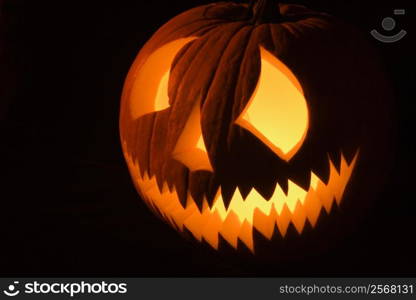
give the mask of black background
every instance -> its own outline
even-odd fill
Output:
[[[415,28],[410,24],[414,11],[410,1],[335,1],[331,0],[291,1],[338,16],[367,32],[375,28],[386,35],[381,26],[381,19],[393,15],[394,8],[406,8],[407,15],[394,17],[399,22],[394,34],[402,27],[410,33],[401,41],[394,44],[382,44],[368,36],[369,40],[380,52],[396,93],[395,112],[397,123],[395,163],[382,195],[361,229],[334,250],[309,261],[300,258],[291,265],[255,266],[233,261],[191,244],[158,219],[148,210],[135,191],[122,156],[118,132],[119,101],[124,79],[133,60],[140,48],[161,25],[182,11],[211,1],[194,0],[172,1],[7,1],[2,1],[0,75],[1,100],[0,111],[0,170],[3,175],[0,184],[0,275],[5,276],[241,276],[383,276],[416,275],[415,218],[416,213],[414,179],[415,170],[413,122],[414,118],[413,88],[415,80],[414,55],[411,46]]]

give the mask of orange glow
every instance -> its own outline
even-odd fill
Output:
[[[307,104],[300,84],[293,73],[279,60],[272,54],[260,46],[261,62],[261,71],[257,86],[252,96],[244,110],[236,121],[236,124],[243,127],[251,132],[265,144],[281,158],[288,161],[293,157],[300,148],[307,134],[309,118]]]
[[[181,162],[188,167],[191,171],[202,170],[213,171],[206,149],[202,134],[200,122],[200,101],[197,101],[190,115],[172,154],[173,158]]]
[[[188,38],[182,38],[166,44],[155,51],[150,55],[142,66],[136,72],[129,100],[130,112],[135,120],[136,119],[148,113],[162,110],[169,107],[168,89],[168,85],[171,65],[176,55],[180,50],[185,45],[197,37],[190,37]]]
[[[232,247],[237,248],[238,239],[254,252],[255,247],[252,232],[254,227],[269,240],[273,235],[276,225],[281,235],[285,236],[288,227],[291,222],[298,232],[302,233],[306,221],[315,226],[322,209],[329,211],[334,202],[339,205],[357,160],[358,151],[349,166],[342,154],[339,174],[330,159],[330,176],[327,184],[323,183],[312,171],[309,189],[305,190],[292,181],[288,180],[288,191],[287,196],[277,183],[273,196],[269,200],[265,199],[253,189],[244,200],[237,187],[227,210],[221,195],[221,188],[219,188],[212,207],[210,208],[205,198],[200,212],[189,192],[186,208],[182,207],[176,193],[175,189],[171,190],[164,184],[163,189],[159,189],[155,177],[148,178],[147,172],[142,178],[138,164],[129,156],[128,152],[124,150],[124,154],[137,189],[149,206],[157,209],[163,217],[175,228],[182,230],[186,227],[199,242],[203,239],[214,248],[218,250],[218,239],[219,233]],[[126,149],[125,142],[122,148]]]
[[[168,87],[170,72],[171,71],[167,71],[162,77],[160,81],[155,99],[154,106],[154,111],[158,111],[163,110],[169,107]]]

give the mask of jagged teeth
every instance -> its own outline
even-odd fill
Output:
[[[186,208],[182,206],[174,188],[170,190],[166,183],[159,189],[155,176],[150,177],[146,171],[142,177],[138,166],[125,151],[126,159],[137,189],[150,207],[164,218],[174,227],[183,231],[185,226],[199,241],[206,240],[213,248],[218,249],[218,233],[235,249],[239,239],[254,253],[253,227],[268,239],[272,238],[276,225],[281,236],[285,236],[289,225],[293,224],[297,231],[301,234],[307,220],[314,227],[323,208],[328,212],[330,211],[335,199],[336,203],[340,204],[342,196],[356,162],[358,151],[349,166],[342,154],[339,174],[330,159],[330,176],[327,184],[323,183],[315,173],[311,172],[309,189],[305,190],[290,179],[288,181],[288,193],[284,193],[282,187],[277,182],[272,197],[268,200],[264,199],[253,187],[244,200],[239,188],[235,189],[227,209],[221,196],[221,186],[217,191],[211,208],[205,197],[200,211],[189,193]]]

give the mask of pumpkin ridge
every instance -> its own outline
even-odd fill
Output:
[[[180,81],[175,84],[177,87],[177,91],[181,89],[183,89],[183,85],[186,84],[185,80],[187,75],[188,75],[192,68],[195,63],[195,59],[199,54],[207,45],[207,43],[211,41],[207,35],[210,34],[216,34],[216,31],[221,31],[221,28],[217,27],[211,31],[207,33],[203,36],[198,37],[194,42],[193,40],[193,44],[195,47],[194,43],[198,41],[200,41],[201,42],[199,46],[194,52],[193,56],[191,57],[184,57],[187,55],[182,55],[181,59],[185,58],[190,61],[189,65],[186,68],[185,73],[181,74],[180,79]],[[176,92],[172,97],[172,104],[177,97],[177,93]],[[172,73],[177,66],[179,66],[179,60],[175,64],[174,68],[171,69]],[[188,49],[189,51],[189,48],[193,46],[191,44]],[[174,61],[178,60],[176,58],[175,57]]]
[[[253,90],[245,89],[241,87],[244,83],[243,79],[245,79],[245,72],[243,72],[243,68],[247,67],[250,60],[255,58],[252,56],[248,57],[249,53],[250,44],[252,43],[257,44],[254,38],[259,39],[257,36],[260,32],[264,30],[265,23],[254,27],[246,44],[244,54],[242,57],[241,62],[239,66],[238,73],[239,74],[237,80],[234,90],[233,108],[231,117],[233,121],[237,118],[247,104],[249,98],[245,94],[251,95],[253,92],[258,81],[260,72],[259,71],[257,75],[256,84],[253,84]],[[229,126],[227,134],[227,141],[228,147],[230,147],[233,134],[233,126]],[[241,92],[238,90],[245,90],[245,92]],[[256,62],[258,65],[260,63]],[[240,93],[242,95],[237,95]],[[258,49],[254,50],[257,51]],[[253,54],[256,55],[256,53]]]
[[[221,22],[209,24],[201,28],[195,29],[196,30],[190,32],[188,36],[196,36],[198,39],[203,37],[208,34],[212,31],[216,29],[220,26],[226,24],[230,24],[230,22],[224,21],[222,22]],[[175,57],[176,58],[172,61],[171,70],[173,70],[176,65],[179,61],[185,54],[187,49],[189,49],[189,48],[194,41],[191,41],[182,48]],[[185,51],[182,50],[185,49]]]
[[[196,64],[195,59],[204,48],[205,47],[206,47],[208,42],[211,40],[207,37],[205,37],[205,40],[201,44],[199,48],[200,49],[195,50],[195,52],[192,58],[186,57],[186,59],[191,61],[190,63],[186,68],[185,73],[181,74],[180,81],[175,84],[177,87],[177,91],[182,90],[184,85],[186,84],[187,75],[189,78],[189,72],[191,72],[193,67]],[[174,102],[178,96],[177,93],[179,92],[176,92],[172,97],[172,101]],[[217,31],[222,31],[222,28],[216,28]],[[178,131],[182,132],[183,128]]]
[[[213,84],[218,76],[217,71],[212,78],[212,79],[209,84],[209,86],[205,95],[205,100],[203,104],[202,105],[202,110],[203,112],[206,108],[207,110],[208,102],[208,98],[209,96],[212,92],[212,88]],[[246,24],[240,29],[242,30],[247,27],[251,27],[252,28],[249,33],[245,33],[247,41],[248,39],[249,41],[253,28],[251,24]],[[206,145],[211,149],[207,149],[209,153],[214,153],[210,150],[212,150],[212,145],[214,144],[209,138],[208,141],[209,145]],[[218,65],[216,69],[218,71],[219,66],[222,62],[224,58],[224,56],[222,56]],[[203,133],[205,129],[203,125],[202,127]],[[247,47],[243,47],[245,52]],[[239,44],[238,48],[242,48]],[[225,53],[226,47],[223,52]],[[247,44],[247,43],[248,42],[244,43]]]
[[[201,115],[203,110],[204,104],[202,100],[206,99],[209,92],[215,79],[218,75],[218,71],[224,58],[224,55],[220,55],[216,66],[214,71],[213,72],[211,77],[206,84],[206,90],[205,94],[200,94],[201,100]],[[231,23],[227,25],[229,25],[233,23],[241,23],[241,26],[233,32],[228,42],[225,43],[225,45],[222,50],[222,53],[225,53],[230,45],[232,40],[238,37],[240,32],[249,25],[242,22],[233,22]],[[205,186],[205,184],[197,185],[192,185],[189,181],[189,187],[190,185],[192,189],[191,194],[201,194],[194,190],[199,189],[204,186]],[[202,207],[203,196],[202,198],[199,198],[200,202],[201,203],[197,203],[197,205]],[[210,159],[210,150],[209,151],[208,149],[207,154]],[[204,132],[202,128],[201,127],[202,133],[204,136]],[[190,181],[191,179],[192,175],[188,177]],[[205,180],[207,180],[206,177]]]
[[[188,46],[181,56],[177,57],[182,51],[182,49],[174,59],[170,71],[171,75],[169,79],[168,90],[169,100],[170,106],[174,105],[175,100],[177,96],[178,90],[182,87],[184,79],[190,70],[195,58],[198,54],[201,49],[205,46],[207,39],[201,41],[200,45],[194,44],[199,38],[184,46],[184,49],[188,44]],[[180,79],[176,82],[172,83],[175,74],[175,68],[180,66],[180,61],[185,58],[190,62],[186,69],[184,74],[181,74]],[[193,52],[191,56],[188,51],[190,50],[192,46],[197,47]],[[172,92],[172,87],[173,85],[175,88]],[[186,53],[191,57],[186,57]]]
[[[183,97],[182,92],[185,88],[184,86],[187,82],[188,77],[191,77],[190,72],[194,70],[194,65],[198,62],[196,59],[201,51],[205,49],[210,41],[211,41],[208,36],[203,39],[197,39],[200,41],[200,45],[197,50],[196,49],[194,55],[190,61],[190,62],[183,74],[179,74],[181,79],[174,85],[177,87],[175,93],[172,97],[171,102],[172,100],[171,110],[176,111],[176,101],[178,97]],[[171,147],[173,148],[176,143],[178,138],[180,134],[183,131],[186,121],[189,117],[189,112],[187,115],[180,124],[176,124],[176,128],[173,126],[169,126],[169,129],[174,128],[176,131],[175,137],[171,139],[173,139]],[[190,113],[193,106],[193,102],[187,105]],[[222,28],[216,28],[219,34],[221,34]],[[171,123],[173,119],[169,118],[169,122]],[[181,115],[185,112],[181,111]],[[196,44],[193,46],[196,47]],[[179,66],[179,64],[176,65]],[[210,33],[213,34],[215,33]]]
[[[194,42],[195,41],[192,41],[183,46],[183,47],[176,55],[171,64],[170,68],[170,72],[172,72],[175,67],[181,60],[185,55]],[[171,105],[171,97],[170,93],[168,92],[169,96],[169,102]],[[170,82],[171,81],[169,77],[169,84]],[[169,91],[170,91],[169,87],[168,86],[168,91]],[[170,83],[169,85],[171,85]]]
[[[203,11],[211,4],[207,4],[207,5],[200,6],[192,9],[188,11],[182,13],[177,16],[169,22],[166,23],[156,31],[153,35],[153,37],[157,36],[158,35],[170,36],[174,36],[178,33],[177,32],[194,24],[200,22],[204,23],[207,20],[203,17]],[[194,16],[192,17],[196,18],[189,22],[179,24],[174,28],[170,28],[175,22],[175,21],[179,23],[178,19],[183,18],[187,19],[191,16]],[[200,10],[202,13],[201,13],[197,15],[197,14]],[[211,20],[215,20],[214,17],[213,19],[209,19]],[[219,21],[222,19],[216,19]],[[163,31],[166,30],[166,32]]]
[[[207,89],[205,93],[205,95],[202,95],[202,99],[205,99],[207,96],[209,92],[212,85],[212,83],[217,75],[218,70],[219,66],[220,65],[223,58],[223,56],[219,56],[219,61],[211,78],[207,84]],[[236,37],[241,30],[250,25],[249,25],[242,23],[242,26],[236,30],[235,31],[229,40],[224,47],[222,52],[225,53],[225,52],[229,46],[231,41]],[[201,108],[203,107],[204,103],[205,102],[201,101]],[[239,23],[241,23],[242,22],[237,22]],[[235,23],[237,23],[236,22],[232,22]]]
[[[190,43],[189,44],[193,43],[199,40],[202,40],[201,44],[197,50],[195,50],[193,57],[189,58],[190,57],[186,57],[186,59],[190,61],[190,63],[186,69],[185,73],[181,75],[181,80],[174,85],[177,86],[176,90],[178,90],[182,88],[185,83],[184,80],[188,74],[191,69],[191,66],[195,63],[195,59],[198,55],[200,51],[204,48],[209,41],[209,39],[207,35],[212,34],[214,34],[214,31],[222,31],[222,28],[218,27],[215,27],[210,31],[201,36],[200,36],[194,41]],[[185,58],[185,56],[186,56],[184,52],[183,55],[179,58],[175,57],[171,70],[173,74],[173,72],[175,67],[179,65],[179,60]],[[172,97],[172,104],[177,97],[177,93],[176,92]],[[240,22],[233,22],[231,23],[226,23],[226,25],[231,25],[234,23],[242,23]],[[193,45],[189,45],[188,51],[191,46]]]
[[[252,29],[250,33],[244,46],[244,52],[241,59],[238,69],[238,72],[239,76],[238,76],[236,84],[234,88],[234,97],[233,101],[235,104],[236,98],[236,92],[237,88],[239,85],[241,77],[241,69],[243,65],[243,62],[247,54],[248,48],[248,46],[252,37],[253,32],[255,29],[255,27],[252,27]],[[230,131],[227,136],[227,144],[229,148],[230,146]],[[236,117],[234,114],[234,110],[233,108],[231,118],[233,121]]]
[[[284,31],[282,26],[276,26],[276,24],[268,24],[269,29],[270,39],[274,47],[273,51],[272,51],[276,56],[280,57],[282,53],[281,52],[283,48],[285,47],[280,44],[285,44],[287,43],[287,39],[286,32]],[[278,31],[280,32],[275,32]]]
[[[186,68],[185,72],[181,75],[179,80],[173,84],[171,83],[173,75],[174,70],[172,68],[171,71],[172,75],[169,79],[169,86],[174,85],[176,88],[174,92],[169,92],[169,100],[171,105],[170,114],[176,107],[176,98],[181,96],[177,95],[184,89],[185,80],[190,71],[191,71],[192,67],[195,63],[195,59],[200,51],[205,47],[209,40],[210,39],[196,39],[188,49],[189,51],[192,46],[198,47],[194,52],[192,58],[189,58],[184,55],[182,57],[190,61],[189,65]],[[172,151],[180,134],[183,130],[190,113],[192,109],[192,105],[188,105],[187,110],[187,117],[179,124],[175,124],[176,126],[168,126],[168,130],[174,128],[175,128],[176,132],[175,136],[174,141],[170,143],[169,148],[169,152],[173,152]],[[176,67],[180,66],[178,61],[175,66]],[[169,123],[171,123],[173,119],[169,118]],[[200,43],[199,45],[194,42],[199,41]],[[184,114],[183,110],[181,113]],[[218,28],[215,29],[219,30]]]
[[[210,24],[209,24],[201,28],[199,28],[192,32],[192,30],[189,35],[189,36],[196,35],[199,37],[203,37],[205,35],[210,33],[210,31],[215,29],[219,27],[217,26],[227,25],[233,23],[237,23],[235,22],[231,22],[223,20],[220,21],[222,22],[218,22]],[[203,34],[195,34],[199,32],[199,31],[203,31],[206,30],[208,31],[201,33]]]
[[[209,95],[214,92],[212,90],[217,80],[221,80],[221,76],[219,76],[219,70],[223,70],[224,68],[228,68],[228,62],[227,58],[229,58],[228,53],[226,57],[225,54],[231,51],[229,47],[237,48],[237,52],[240,49],[246,49],[241,44],[240,40],[246,44],[250,38],[253,28],[250,24],[246,24],[233,34],[233,35],[222,52],[223,54],[220,59],[216,67],[216,71],[211,80],[208,84],[208,88],[205,97],[206,100],[201,110],[206,111],[207,109],[212,110],[208,107],[211,100],[210,99]],[[202,129],[204,137],[208,140],[208,152],[211,160],[215,165],[215,159],[216,155],[213,146],[218,143],[218,139],[214,140],[210,136],[206,134],[206,124],[204,124],[204,117],[202,116],[201,122],[203,123]],[[227,187],[223,189],[224,198],[226,199],[226,206],[228,203],[228,196],[232,196],[234,191],[236,187],[229,186],[229,190],[233,190],[229,193],[225,193],[228,189]],[[213,195],[216,191],[206,192],[207,197],[210,197],[207,195]],[[237,62],[233,62],[233,66],[236,65],[240,65],[241,61]],[[229,105],[232,105],[232,101],[228,101]],[[212,186],[213,189],[217,189],[214,184]],[[226,139],[222,138],[219,138],[220,141]],[[224,112],[218,114],[220,115],[224,115]],[[230,99],[234,99],[231,96]],[[235,73],[238,74],[238,71]]]
[[[197,62],[195,59],[201,51],[203,51],[209,45],[213,42],[212,38],[206,35],[201,41],[198,49],[194,51],[193,58],[190,58],[185,55],[182,57],[191,60],[189,66],[187,66],[184,74],[181,74],[180,79],[175,85],[177,88],[175,94],[171,97],[172,104],[172,108],[170,112],[172,115],[172,109],[176,109],[175,108],[176,102],[180,97],[184,97],[181,91],[188,80],[189,82],[189,75],[195,67],[194,67]],[[184,122],[180,122],[177,126],[169,126],[167,130],[171,132],[167,135],[172,136],[171,143],[173,145],[177,142],[177,137],[183,132],[186,121],[189,117],[189,116],[183,118]],[[171,179],[170,176],[165,176],[169,170],[167,160],[166,160],[163,166],[163,170],[164,169],[162,178],[168,180],[178,180],[176,179]],[[223,26],[215,28],[215,33],[211,31],[211,34],[218,34],[220,35],[223,29]],[[186,178],[182,178],[182,182],[186,180],[186,186],[191,186],[189,182],[190,178],[189,173]],[[186,196],[183,192],[181,195],[181,202],[184,206],[186,202]],[[240,22],[238,22],[242,24],[234,31],[236,32],[245,25]],[[167,154],[171,152],[171,146],[168,146]],[[170,131],[173,127],[175,130],[175,135]],[[232,39],[234,32],[230,36]],[[179,62],[175,65],[179,67]],[[169,122],[173,121],[169,117]],[[192,105],[187,105],[191,108],[192,108]],[[185,112],[181,111],[181,115]],[[199,45],[194,45],[195,48]],[[179,183],[176,181],[175,185]],[[231,24],[235,26],[237,24]],[[202,205],[202,199],[201,202]]]

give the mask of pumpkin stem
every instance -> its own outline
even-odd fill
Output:
[[[251,0],[248,7],[248,17],[252,23],[258,25],[264,23],[273,23],[277,22],[281,19],[281,15],[279,9],[279,5],[278,7],[279,1],[277,0]]]

